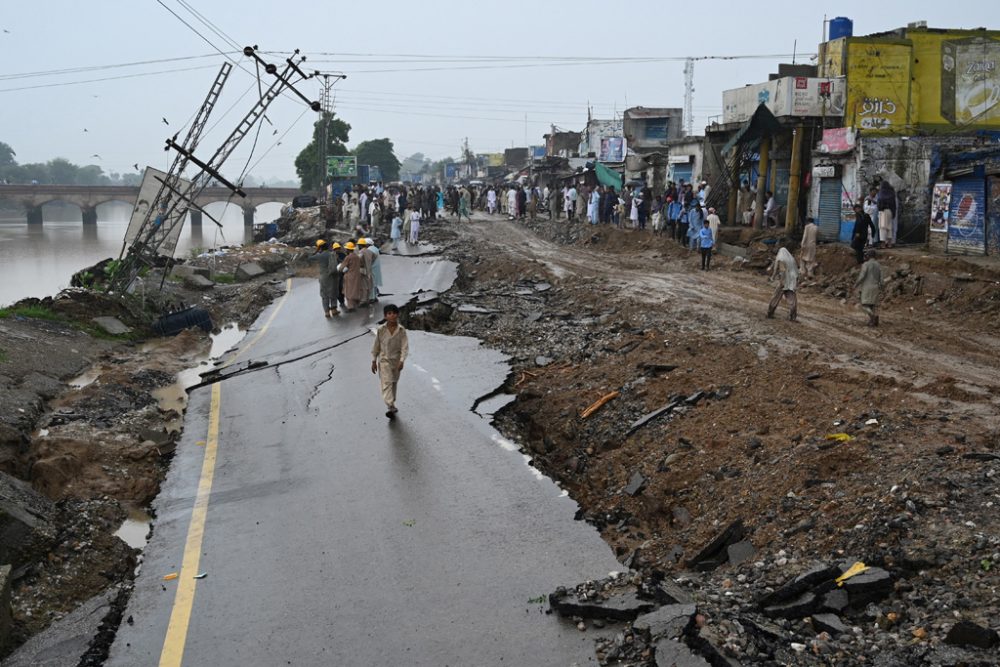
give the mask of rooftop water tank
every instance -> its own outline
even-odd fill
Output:
[[[853,34],[853,21],[845,17],[837,17],[829,20],[829,40],[833,40],[845,37],[851,37]]]

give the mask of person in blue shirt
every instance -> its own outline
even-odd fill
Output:
[[[695,250],[698,246],[698,241],[705,217],[700,205],[697,201],[694,201],[688,214],[687,238],[689,251]]]
[[[707,219],[703,221],[703,226],[699,231],[699,235],[701,259],[701,270],[705,271],[710,270],[710,266],[714,244],[714,234]]]
[[[679,222],[683,209],[679,201],[676,201],[672,196],[667,197],[666,215],[669,228],[670,238],[677,239],[677,230]]]

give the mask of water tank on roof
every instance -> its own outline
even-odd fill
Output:
[[[837,17],[829,20],[829,40],[833,40],[845,37],[851,37],[853,34],[853,21],[845,17]]]

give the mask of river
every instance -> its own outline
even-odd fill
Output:
[[[111,202],[98,207],[98,224],[83,226],[79,209],[75,206],[47,205],[43,207],[44,224],[28,226],[26,217],[0,211],[0,307],[26,297],[43,297],[53,295],[69,285],[72,274],[105,258],[119,256],[132,207],[122,202]],[[242,210],[238,205],[210,204],[205,210],[223,224],[222,231],[206,217],[200,229],[187,224],[183,228],[176,255],[184,258],[194,249],[236,244],[246,242]],[[258,223],[270,221],[279,217],[281,205],[275,202],[258,206],[255,219]]]

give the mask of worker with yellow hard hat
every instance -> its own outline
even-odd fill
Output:
[[[339,313],[337,306],[337,296],[339,289],[340,275],[336,268],[337,264],[336,256],[330,252],[326,240],[320,238],[315,243],[315,252],[308,260],[318,266],[320,294],[325,317],[330,318],[334,315]]]

